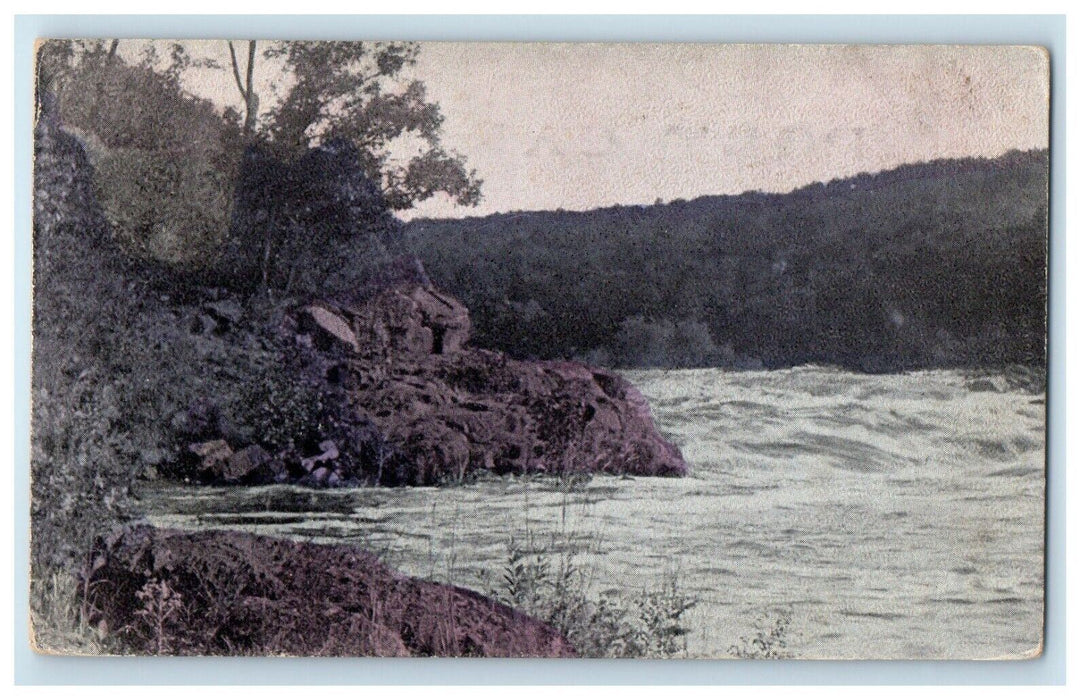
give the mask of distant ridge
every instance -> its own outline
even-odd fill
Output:
[[[776,367],[819,361],[872,372],[931,367],[1043,363],[1045,351],[1048,150],[1010,151],[997,158],[941,159],[804,186],[787,193],[744,192],[648,205],[621,205],[581,212],[559,211],[513,212],[461,219],[420,219],[405,225],[407,246],[421,257],[437,283],[463,298],[480,324],[479,342],[524,357],[584,356],[615,366],[697,366],[735,363]]]
[[[583,215],[595,212],[631,208],[643,210],[661,207],[720,205],[725,202],[731,203],[764,205],[772,202],[783,203],[791,199],[802,198],[814,199],[823,197],[848,195],[877,190],[915,181],[991,172],[1011,168],[1046,168],[1049,162],[1049,149],[1011,150],[995,158],[973,157],[937,159],[904,164],[874,173],[862,172],[849,177],[813,182],[785,192],[767,192],[760,190],[750,190],[737,194],[709,194],[688,199],[678,198],[667,202],[638,204],[617,204],[582,210],[517,210],[456,218],[434,217],[420,217],[408,223],[409,227],[454,221],[486,221],[494,219],[517,218],[544,213],[574,215]]]

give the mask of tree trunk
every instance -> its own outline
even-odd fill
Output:
[[[256,40],[250,40],[249,45],[247,69],[245,98],[246,102],[246,114],[244,126],[244,130],[247,135],[253,134],[255,130],[258,107],[258,100],[253,88],[253,74],[255,62]]]
[[[247,137],[251,136],[255,131],[259,100],[253,89],[253,73],[255,65],[256,40],[249,40],[248,45],[248,59],[246,69],[246,79],[244,85],[242,80],[241,73],[236,53],[232,41],[227,41],[231,57],[232,70],[238,90],[245,104],[245,114],[243,132]]]

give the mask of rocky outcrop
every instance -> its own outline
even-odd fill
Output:
[[[228,444],[206,426],[191,432],[202,437],[188,445],[192,472],[204,482],[249,484],[287,482],[319,486],[370,484],[395,485],[428,485],[459,481],[485,473],[550,474],[570,475],[600,473],[682,477],[688,471],[679,450],[657,432],[647,403],[637,389],[617,374],[570,361],[524,361],[470,346],[471,322],[467,307],[434,287],[417,260],[399,260],[358,296],[305,304],[288,313],[281,327],[282,339],[295,350],[292,368],[301,381],[321,384],[322,404],[336,409],[319,421],[338,428],[292,450],[271,454],[251,445]],[[193,422],[210,426],[212,422],[197,415]]]
[[[680,452],[657,433],[645,400],[627,381],[614,374],[572,362],[520,362],[494,352],[472,349],[453,355],[433,355],[391,366],[387,372],[364,375],[355,397],[358,405],[406,456],[378,479],[384,483],[427,484],[484,470],[500,473],[604,473],[655,476],[681,476],[686,470]]]
[[[573,647],[556,631],[540,621],[469,590],[406,577],[384,566],[373,554],[348,546],[305,543],[225,531],[181,532],[138,526],[117,532],[99,542],[86,577],[86,606],[91,622],[134,653],[192,655],[405,656],[573,657]]]
[[[375,424],[388,448],[384,458],[370,468],[373,481],[389,485],[424,485],[462,479],[478,472],[512,473],[604,473],[679,477],[687,472],[680,451],[658,433],[644,397],[627,381],[614,373],[573,362],[534,362],[514,360],[500,353],[468,347],[471,325],[467,308],[457,300],[436,290],[421,272],[389,281],[386,287],[357,300],[301,308],[292,327],[297,342],[329,349],[327,374],[341,377],[359,414]]]

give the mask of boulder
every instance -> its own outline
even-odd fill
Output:
[[[380,291],[364,301],[355,303],[350,311],[355,320],[358,341],[363,353],[401,359],[436,354],[449,354],[458,352],[466,345],[471,333],[471,322],[467,308],[457,300],[438,291],[432,285],[396,285]]]
[[[303,470],[309,473],[314,471],[315,465],[324,462],[330,462],[339,458],[340,454],[335,442],[327,440],[319,444],[319,449],[322,450],[321,454],[301,460],[301,465]]]
[[[199,460],[199,468],[202,473],[210,478],[222,473],[233,454],[232,450],[225,440],[219,439],[204,442],[189,444],[189,452]]]
[[[299,328],[302,332],[311,334],[317,343],[319,348],[327,350],[333,347],[338,347],[356,353],[360,351],[359,343],[351,324],[342,316],[330,309],[319,305],[310,305],[303,308],[299,315]]]
[[[274,478],[274,471],[271,466],[272,456],[258,445],[251,445],[232,454],[219,476],[221,480],[229,483],[240,482],[266,482]]]
[[[205,481],[219,483],[268,483],[274,481],[278,471],[271,455],[258,445],[252,445],[237,451],[232,450],[226,440],[218,439],[200,443],[194,443],[189,446],[189,452],[199,460],[199,476]]]
[[[282,540],[247,533],[223,531],[182,532],[139,525],[120,531],[96,543],[92,569],[84,574],[90,623],[134,654],[213,655],[571,657],[575,650],[555,629],[532,617],[466,589],[405,577],[381,563],[376,556],[354,547]]]

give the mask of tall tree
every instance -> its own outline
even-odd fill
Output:
[[[390,208],[402,211],[441,192],[447,194],[460,205],[476,205],[481,199],[481,180],[468,168],[464,157],[441,146],[441,127],[444,119],[437,104],[428,101],[424,83],[404,77],[405,69],[415,65],[421,47],[412,42],[277,42],[264,52],[265,58],[281,62],[285,81],[291,87],[267,116],[260,135],[281,152],[299,154],[319,139],[345,138],[359,148],[361,163],[370,178],[379,185]],[[399,155],[410,150],[411,156]]]

